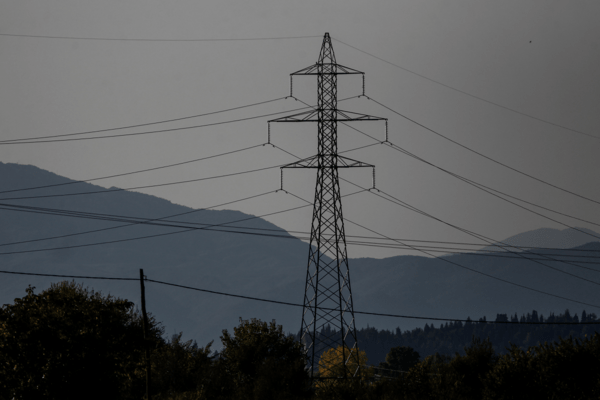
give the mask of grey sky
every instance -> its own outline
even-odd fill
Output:
[[[275,37],[319,35],[315,38],[279,40],[204,42],[152,42],[51,39],[0,36],[0,138],[7,139],[102,129],[198,114],[286,96],[289,90],[289,74],[316,62],[324,31],[345,42],[445,84],[525,113],[600,137],[599,26],[600,3],[592,1],[258,1],[51,1],[0,1],[0,33],[111,38],[184,39]],[[334,41],[338,63],[366,72],[367,95],[469,147],[520,170],[600,202],[600,189],[596,183],[600,141],[496,107],[392,66]],[[0,161],[35,165],[73,179],[87,179],[203,157],[266,142],[266,118],[214,127],[136,137],[60,143],[0,146]],[[377,187],[446,221],[497,239],[540,227],[564,228],[470,187],[430,167],[383,146],[376,146],[347,155],[377,165]],[[545,186],[474,155],[362,98],[340,103],[340,108],[389,118],[390,140],[439,166],[528,201],[599,223],[596,217],[600,206]],[[365,193],[344,199],[344,216],[394,238],[473,242],[473,238]],[[279,172],[275,169],[237,177],[147,190],[143,191],[190,207],[205,207],[279,188]],[[235,172],[294,161],[277,149],[262,147],[234,156],[95,183],[105,186],[131,187]],[[301,157],[316,153],[316,124],[281,124],[272,126],[273,142]],[[169,124],[165,128],[204,124],[296,108],[303,105],[290,99],[254,108]],[[257,215],[302,204],[299,200],[281,193],[234,207]],[[308,200],[313,198],[314,171],[290,171],[285,174],[285,187]],[[268,218],[283,229],[305,231],[310,227],[310,209]],[[316,79],[305,77],[296,79],[294,93],[309,104],[316,101]],[[369,144],[370,140],[342,126],[339,137],[341,150]],[[360,78],[340,77],[340,98],[360,94]],[[399,251],[351,247],[350,257],[402,255]],[[370,171],[342,172],[342,176],[364,186],[370,185]],[[353,126],[383,139],[383,123],[358,123]],[[598,230],[596,226],[547,214],[566,223]],[[348,224],[349,234],[369,234]],[[344,193],[353,191],[352,186],[342,183]]]

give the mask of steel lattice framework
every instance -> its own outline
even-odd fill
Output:
[[[334,378],[342,378],[355,375],[358,369],[358,352],[351,286],[338,173],[338,168],[370,167],[374,166],[338,155],[338,121],[386,120],[382,118],[338,110],[337,105],[337,75],[358,74],[363,75],[363,95],[364,91],[364,73],[341,65],[337,64],[330,36],[325,33],[318,62],[290,75],[316,75],[318,80],[318,104],[316,109],[301,113],[276,119],[268,122],[318,122],[318,154],[288,165],[281,168],[317,168],[317,175],[305,291],[301,331],[308,358],[308,367],[312,377],[317,377],[318,358],[328,349],[341,348],[343,364],[335,366]],[[323,376],[323,365],[318,375]]]

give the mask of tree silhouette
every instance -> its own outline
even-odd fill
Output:
[[[243,321],[234,331],[233,336],[225,329],[221,337],[224,348],[220,354],[220,359],[217,363],[216,368],[221,368],[221,373],[226,373],[230,380],[233,393],[232,398],[265,400],[272,399],[296,399],[305,398],[310,395],[310,380],[305,369],[306,363],[306,357],[301,344],[283,333],[282,327],[274,322],[268,323],[253,319],[249,321]]]
[[[34,293],[34,287],[28,287],[26,296],[0,308],[0,398],[11,399],[43,398],[50,399],[82,398],[93,399],[120,398],[140,398],[143,391],[143,334],[140,314],[135,311],[131,302],[89,290],[72,282],[61,282],[38,294]],[[162,329],[151,317],[150,333],[157,342],[161,340]]]

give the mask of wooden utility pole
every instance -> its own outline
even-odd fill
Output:
[[[151,400],[150,385],[151,387],[151,374],[150,351],[150,344],[148,334],[148,320],[146,311],[145,298],[145,291],[143,269],[140,269],[141,300],[142,305],[143,323],[143,333],[145,352],[146,374],[146,399]]]

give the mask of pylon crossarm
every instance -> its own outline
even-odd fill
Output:
[[[313,109],[313,110],[291,115],[267,121],[268,123],[275,122],[308,122],[331,121],[375,121],[382,120],[387,121],[387,118],[380,117],[343,110],[320,110],[323,111],[335,111],[337,115],[335,119],[319,118],[319,109]]]
[[[340,168],[364,167],[369,167],[374,168],[374,165],[369,164],[349,158],[337,155],[338,164],[337,167]]]
[[[267,121],[268,123],[275,122],[297,122],[310,121],[317,122],[317,119],[310,119],[318,114],[318,110],[314,109],[309,111],[308,111],[279,118]]]
[[[291,168],[332,168],[330,167],[343,168],[366,167],[373,168],[376,166],[369,164],[356,160],[350,158],[332,154],[329,156],[331,156],[337,159],[337,164],[332,166],[319,166],[318,163],[319,159],[319,155],[312,156],[292,163],[281,166],[280,169]]]
[[[328,72],[328,74],[342,75],[357,74],[364,74],[364,72],[359,71],[349,67],[343,66],[339,64],[327,63],[315,63],[315,64],[290,74],[291,75],[319,75],[318,71],[320,67],[322,68],[326,66],[331,69],[331,72]]]
[[[338,116],[337,121],[350,121],[373,120],[387,120],[387,118],[380,117],[363,114],[356,113],[348,111],[340,110],[338,108],[337,112]]]
[[[293,163],[287,164],[285,165],[280,167],[280,169],[289,168],[318,168],[318,165],[315,164],[318,163],[318,155],[316,155],[298,161]]]

